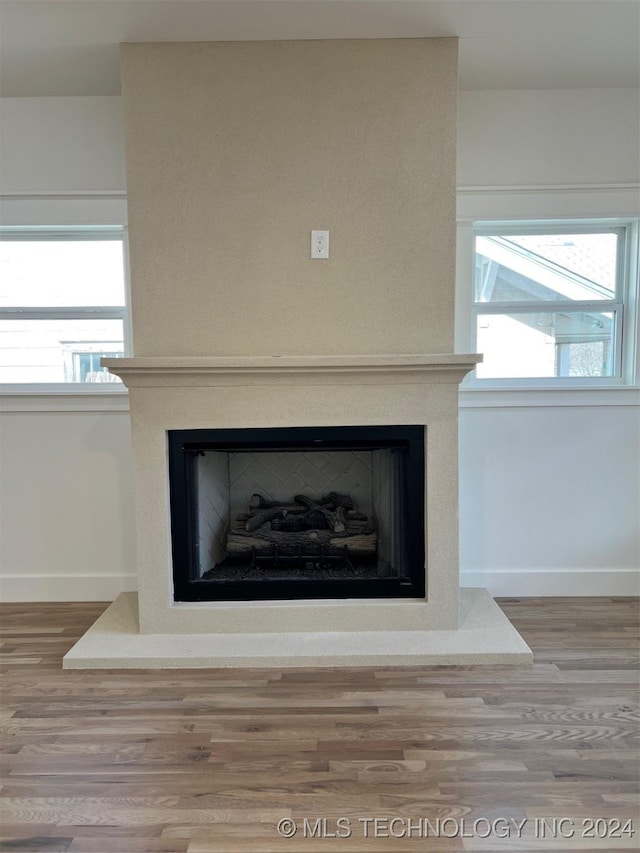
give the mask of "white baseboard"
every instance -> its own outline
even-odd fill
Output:
[[[135,591],[137,587],[137,576],[132,574],[94,575],[42,575],[5,575],[0,577],[0,600],[8,602],[113,601],[121,592]]]
[[[640,569],[584,570],[532,570],[464,571],[460,572],[460,586],[465,587],[484,587],[495,597],[573,596],[640,596]],[[0,599],[6,602],[112,601],[123,592],[136,591],[138,578],[132,574],[106,575],[7,575],[0,577]]]
[[[476,570],[460,571],[460,585],[464,587],[484,587],[495,597],[572,596],[640,596],[640,569],[625,569],[595,570],[578,569],[570,570],[561,569],[555,570],[496,570],[492,571]]]

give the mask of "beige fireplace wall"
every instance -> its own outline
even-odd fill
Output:
[[[122,46],[122,85],[125,116],[134,352],[136,356],[349,354],[453,352],[456,90],[457,41],[448,39],[160,44],[127,44]],[[309,258],[311,229],[330,229],[330,260],[320,261]]]

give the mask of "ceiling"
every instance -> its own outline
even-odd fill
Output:
[[[640,0],[401,0],[0,0],[0,91],[3,96],[113,95],[119,93],[118,43],[125,41],[190,41],[459,36],[460,40],[460,89],[521,89],[638,87],[640,80]]]

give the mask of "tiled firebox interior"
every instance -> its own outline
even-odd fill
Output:
[[[252,495],[258,493],[268,501],[286,503],[302,492],[318,500],[331,491],[349,496],[364,513],[375,518],[377,526],[384,528],[388,517],[391,498],[391,480],[386,462],[381,451],[321,451],[243,452],[226,453],[214,451],[205,452],[197,459],[198,503],[198,549],[201,575],[224,557],[226,537],[230,521],[247,510]]]

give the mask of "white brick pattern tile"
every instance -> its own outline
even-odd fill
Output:
[[[247,510],[252,493],[261,493],[267,500],[287,502],[291,500],[296,493],[304,493],[317,499],[330,490],[348,494],[362,507],[363,511],[370,513],[372,505],[372,454],[368,452],[336,451],[332,452],[320,451],[286,452],[230,453],[229,466],[232,517]]]
[[[198,500],[198,548],[200,575],[208,570],[216,563],[223,559],[225,554],[229,519],[229,469],[228,454],[224,452],[208,452],[197,458]]]

